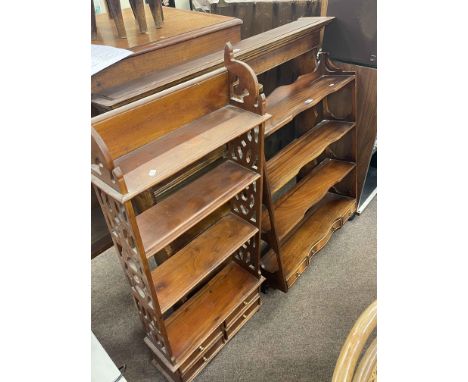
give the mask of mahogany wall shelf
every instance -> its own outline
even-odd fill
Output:
[[[164,68],[155,66],[166,64],[176,56],[165,54],[166,60],[145,59],[153,69],[149,74],[139,74],[134,70],[136,66],[143,68],[148,65],[130,65],[132,70],[124,70],[126,59],[111,67],[92,76],[92,109],[98,114],[119,108],[139,99],[144,103],[151,95],[215,70],[219,70],[218,76],[224,77],[226,71],[223,58],[224,52],[217,44],[203,45],[204,47],[219,51],[186,61],[175,60],[179,63]],[[231,41],[237,58],[247,63],[258,74],[266,72],[284,62],[293,62],[297,57],[314,50],[315,55],[320,43],[320,32],[332,21],[334,17],[306,17],[238,42],[240,36],[235,37],[226,35],[224,41]],[[184,172],[145,194],[141,194],[136,204],[145,208],[160,200],[161,195],[184,182],[189,173],[204,165],[207,160],[213,161],[219,156],[213,151],[208,158],[202,159],[188,171]],[[97,200],[93,196],[93,207],[99,210],[93,214],[93,243],[99,241],[99,247],[101,251],[112,245],[110,235],[106,235],[107,228]],[[181,100],[174,97],[171,102],[179,103],[179,110],[187,110],[197,107],[197,103],[192,103],[190,99]],[[160,114],[160,128],[164,130],[173,122],[166,115]],[[184,30],[192,30],[193,26],[182,25],[187,16],[191,14],[196,16],[196,12],[186,12],[187,15],[179,20]],[[263,85],[276,84],[272,77]],[[133,57],[136,59],[148,56],[146,53]],[[207,14],[208,19],[212,16],[218,19],[222,16]],[[125,123],[121,123],[120,130],[124,130]],[[190,40],[193,46],[194,41],[198,43],[199,37],[195,40]],[[93,256],[99,253],[92,250]],[[162,51],[158,48],[159,56]],[[205,16],[200,14],[201,20]],[[141,120],[141,124],[146,124]]]
[[[146,334],[145,342],[154,353],[154,364],[169,381],[191,381],[253,315],[261,305],[259,289],[264,279],[261,275],[259,254],[261,227],[262,172],[264,168],[264,124],[271,116],[265,113],[265,99],[252,69],[242,62],[233,59],[232,48],[229,44],[225,51],[226,74],[220,78],[218,74],[208,74],[153,96],[142,104],[138,101],[119,110],[92,119],[92,181],[122,266],[129,282],[136,306]],[[133,206],[134,198],[156,185],[162,184],[221,148],[223,157],[190,176],[184,184],[173,190],[160,202],[139,213]],[[170,101],[174,98],[191,100],[197,104],[190,112],[180,113],[179,105]],[[173,242],[181,241],[172,255],[162,261],[156,255]],[[162,115],[171,116],[171,120],[164,119]]]
[[[294,83],[275,88],[267,98],[267,111],[273,117],[266,122],[265,137],[272,137],[290,122],[300,126],[297,137],[273,155],[266,163],[264,182],[263,238],[269,245],[261,260],[262,271],[268,280],[269,284],[286,292],[297,280],[309,264],[311,256],[320,250],[328,241],[332,233],[343,225],[356,212],[356,132],[355,73],[341,70],[330,62],[326,53],[321,52],[318,56],[318,62],[314,71],[299,76]],[[343,101],[334,102],[333,96],[343,91],[348,93],[348,108],[342,106]]]

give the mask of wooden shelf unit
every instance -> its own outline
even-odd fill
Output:
[[[268,245],[261,261],[262,271],[267,278],[269,284],[285,292],[294,284],[309,264],[311,256],[320,250],[328,241],[332,233],[343,225],[356,211],[356,130],[355,73],[341,70],[331,63],[326,53],[322,52],[318,54],[318,61],[314,71],[299,76],[294,83],[275,88],[267,98],[267,112],[273,116],[266,124],[265,136],[269,137],[292,121],[296,126],[302,122],[307,126],[301,126],[299,135],[266,162],[264,174],[264,207],[262,217],[262,237]],[[342,99],[339,100],[340,118],[334,113],[336,106],[333,96],[341,92],[349,92],[349,111],[343,118],[342,113]]]
[[[260,269],[261,199],[263,184],[264,155],[263,148],[265,123],[270,117],[265,111],[265,100],[252,68],[233,58],[232,47],[228,44],[225,50],[226,75],[221,78],[215,74],[208,74],[118,110],[93,118],[91,167],[93,184],[121,263],[128,280],[146,335],[145,341],[154,354],[154,364],[169,381],[191,381],[253,315],[261,305],[259,291],[263,279]],[[191,172],[186,182],[158,203],[138,214],[133,200],[152,187],[166,182],[187,169]],[[170,100],[175,97],[199,100],[198,108],[182,114]],[[156,255],[188,232],[190,237],[169,258],[159,261]],[[222,159],[212,163],[207,171],[198,165],[199,175],[192,166],[221,148],[224,153]]]

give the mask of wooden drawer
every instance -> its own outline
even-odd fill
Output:
[[[293,274],[287,279],[287,283],[289,289],[297,280],[308,266],[309,264],[309,257],[306,257],[295,270]]]
[[[259,294],[259,289],[255,289],[248,297],[244,299],[244,300],[224,322],[226,328],[230,327],[239,317],[247,308],[249,306],[257,299],[260,297]]]
[[[260,297],[258,294],[257,297],[254,301],[252,301],[250,305],[246,306],[246,308],[236,321],[230,324],[228,328],[226,325],[226,331],[227,339],[231,339],[240,329],[255,313],[259,308],[261,304]]]
[[[189,366],[184,369],[182,365],[180,369],[183,381],[189,381],[193,379],[208,363],[221,349],[224,345],[224,340],[222,332],[221,334],[218,334],[214,341],[202,352],[197,355],[189,364],[185,363],[183,364]]]
[[[181,373],[184,373],[206,353],[219,339],[223,337],[223,331],[221,327],[217,327],[215,331],[212,332],[209,336],[197,349],[193,351],[187,359],[181,364],[180,369]]]

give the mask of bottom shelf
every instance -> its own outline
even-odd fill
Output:
[[[293,284],[308,265],[309,258],[320,250],[328,241],[332,233],[343,225],[355,211],[356,207],[356,200],[331,193],[328,193],[323,202],[313,214],[306,218],[300,227],[286,242],[281,245],[281,249],[282,263],[284,268],[283,272],[289,288]],[[271,249],[262,259],[262,268],[272,274],[278,271],[278,266],[275,252]]]
[[[231,261],[211,280],[184,305],[166,320],[168,338],[176,361],[176,365],[180,365],[190,357],[195,350],[211,340],[211,336],[216,336],[216,332],[222,332],[220,326],[252,292],[259,288],[264,278],[257,278],[252,274],[233,261]]]

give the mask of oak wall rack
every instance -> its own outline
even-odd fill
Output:
[[[253,71],[245,64],[233,58],[232,48],[229,44],[225,50],[226,73],[222,77],[210,73],[151,97],[143,103],[137,102],[115,112],[92,119],[92,181],[122,266],[127,277],[138,312],[146,334],[145,342],[154,354],[154,364],[169,381],[191,381],[253,315],[261,305],[259,289],[264,279],[260,273],[259,251],[260,245],[264,126],[270,115],[265,114],[265,100]],[[199,173],[193,173],[188,181],[160,202],[137,215],[132,202],[137,195],[179,173],[220,148],[224,155]],[[199,231],[167,260],[157,263],[154,257],[160,250],[186,233],[195,229]],[[182,113],[177,99],[190,99],[195,105]]]

